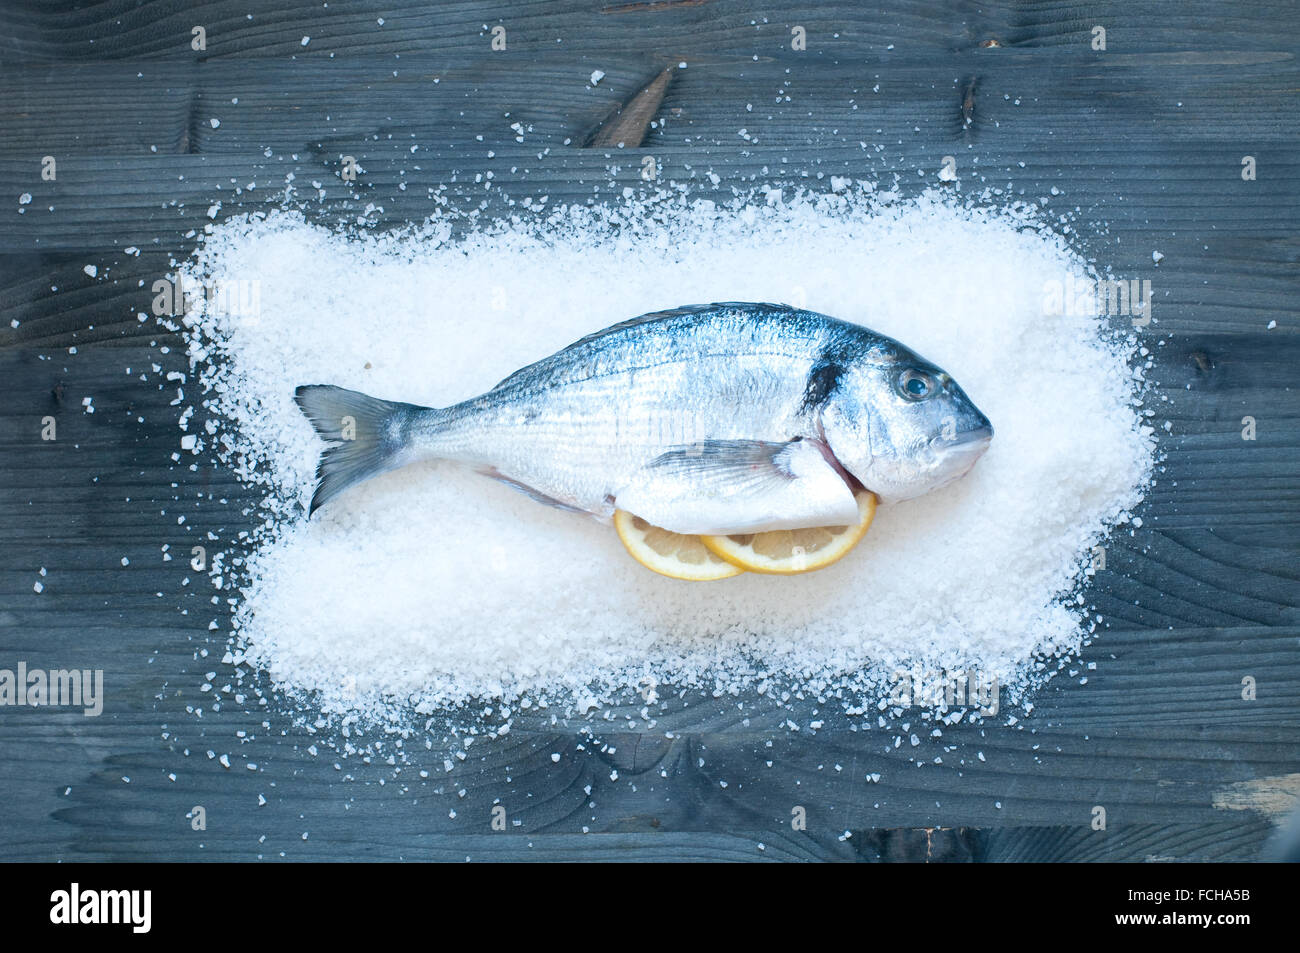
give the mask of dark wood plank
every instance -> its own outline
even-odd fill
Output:
[[[565,54],[494,69],[483,59],[405,58],[401,66],[349,61],[304,64],[268,61],[255,76],[236,63],[8,67],[0,71],[1,172],[34,198],[0,230],[0,250],[136,247],[186,248],[216,202],[220,218],[283,201],[290,174],[298,201],[312,214],[352,221],[370,205],[367,221],[390,226],[438,215],[444,204],[517,213],[513,201],[545,195],[554,203],[617,199],[626,186],[644,192],[638,157],[618,149],[584,150],[578,146],[597,123],[663,65],[649,59],[609,67],[598,88],[589,87],[590,60]],[[1269,265],[1295,262],[1298,203],[1288,121],[1297,70],[1293,63],[1214,50],[1163,57],[1157,67],[1137,56],[1053,52],[1053,70],[1042,70],[1038,52],[994,50],[995,56],[953,56],[943,63],[901,59],[882,75],[848,64],[756,62],[719,56],[680,72],[641,151],[657,157],[663,178],[722,196],[771,182],[822,189],[830,175],[888,180],[897,173],[906,192],[931,183],[915,170],[937,170],[944,153],[957,155],[964,190],[1013,185],[1012,194],[1068,211],[1077,206],[1118,244],[1135,228],[1180,244],[1163,267],[1248,269],[1257,279],[1231,291],[1281,301],[1285,284]],[[1216,228],[1161,231],[1163,224],[1194,209]],[[354,156],[365,170],[355,184],[338,177],[343,156]],[[755,89],[791,90],[790,100],[753,102]],[[806,168],[790,168],[789,153],[817,143]],[[1241,181],[1241,156],[1255,156],[1260,178]],[[44,154],[58,161],[57,181],[40,178]],[[1212,286],[1199,290],[1217,300],[1228,298]],[[473,180],[492,170],[491,186]]]
[[[620,11],[623,4],[522,3],[505,15],[472,2],[248,11],[237,3],[109,2],[92,5],[28,3],[15,8],[0,43],[0,175],[33,202],[0,213],[0,663],[104,667],[107,699],[101,718],[25,708],[0,711],[0,757],[8,767],[0,849],[10,859],[287,859],[1253,860],[1296,790],[1300,750],[1300,404],[1294,324],[1300,211],[1292,128],[1297,13],[1291,4],[959,4],[824,5],[765,17],[729,0]],[[904,195],[925,187],[944,154],[957,155],[963,193],[996,186],[1072,217],[1076,243],[1118,273],[1151,275],[1158,297],[1154,379],[1171,399],[1164,471],[1141,510],[1143,528],[1117,535],[1085,596],[1109,623],[1026,708],[939,729],[928,712],[848,717],[839,698],[673,695],[647,724],[638,697],[579,718],[515,713],[509,734],[481,735],[469,749],[435,717],[402,734],[352,727],[353,751],[307,707],[229,699],[266,681],[223,664],[225,614],[158,547],[185,552],[196,538],[227,544],[253,525],[256,496],[210,459],[172,464],[177,435],[165,372],[187,369],[179,341],[136,317],[221,201],[218,218],[278,206],[291,171],[312,221],[367,221],[384,228],[459,209],[518,214],[523,198],[565,202],[617,201],[652,153],[665,178],[723,198],[765,183],[827,191],[831,175],[900,182]],[[651,129],[637,150],[579,148],[592,129],[664,67],[682,60]],[[337,177],[341,156],[355,155],[365,172],[350,186]],[[203,56],[187,49],[192,23],[209,27]],[[508,52],[490,52],[490,25],[507,26]],[[59,441],[39,440],[41,416],[58,418]],[[1093,25],[1107,25],[1108,51],[1088,49]],[[1258,418],[1259,440],[1240,440],[1242,415]],[[808,29],[808,52],[789,49],[794,24]],[[490,810],[505,806],[509,830],[491,832]],[[192,831],[187,812],[207,808],[208,831]],[[1258,159],[1258,181],[1240,180],[1245,154]],[[57,156],[57,181],[39,178],[45,154]],[[794,806],[808,810],[808,831],[790,829]],[[1107,808],[1107,831],[1091,830],[1093,807]],[[1258,680],[1258,698],[1241,699],[1243,677]],[[920,727],[917,747],[892,739]],[[31,591],[42,565],[47,591]],[[491,190],[471,180],[492,170]]]
[[[652,4],[623,0],[589,3],[578,0],[521,0],[505,10],[474,2],[430,4],[417,0],[339,5],[280,5],[251,12],[235,0],[196,4],[178,0],[111,0],[84,7],[74,2],[16,3],[0,50],[10,57],[59,60],[134,57],[322,57],[373,53],[402,54],[491,49],[491,26],[507,27],[507,49],[501,54],[550,52],[568,46],[609,50],[656,49],[675,56],[724,51],[776,53],[790,49],[793,25],[805,26],[809,52],[822,50],[885,57],[893,49],[939,53],[997,43],[997,48],[1090,46],[1094,26],[1105,25],[1109,49],[1178,52],[1204,45],[1250,48],[1294,48],[1294,38],[1281,28],[1295,15],[1287,0],[1268,0],[1229,7],[1206,0],[1154,5],[1094,2],[1082,6],[1069,0],[941,4],[912,0],[867,5],[839,2],[758,11],[739,0]],[[191,49],[192,26],[206,25],[207,49],[199,54]]]
[[[780,59],[712,54],[685,67],[645,53],[609,61],[591,53],[538,55],[503,63],[485,54],[259,62],[254,72],[241,60],[6,65],[0,73],[0,120],[8,131],[0,153],[26,157],[62,153],[131,154],[305,152],[327,143],[393,139],[404,154],[412,143],[485,150],[517,140],[513,122],[524,123],[529,152],[554,147],[630,99],[666,68],[672,79],[647,143],[724,147],[731,152],[753,146],[851,145],[915,140],[917,131],[971,145],[993,139],[1004,146],[1055,135],[1091,141],[1103,152],[1123,141],[1197,137],[1243,144],[1287,142],[1287,107],[1298,69],[1291,54],[1214,50],[1144,56],[1076,50],[1053,52],[1053,71],[1043,73],[1038,50],[1001,50],[925,58],[899,54],[885,67],[814,57]],[[594,68],[605,74],[594,87],[589,81]]]

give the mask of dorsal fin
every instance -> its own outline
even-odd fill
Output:
[[[683,306],[667,310],[649,313],[623,321],[587,335],[549,356],[522,368],[500,381],[493,389],[499,389],[518,379],[536,371],[539,365],[553,361],[562,356],[601,339],[631,328],[688,316],[727,310],[761,309],[769,313],[793,313],[798,310],[788,305],[769,303],[743,302],[719,302],[715,303]]]
[[[797,310],[785,304],[749,302],[719,302],[715,303],[690,305],[646,314],[620,322],[585,336],[561,350],[568,351],[608,335],[634,327],[659,321],[664,321],[680,317],[723,310],[758,309],[780,312],[792,312]]]

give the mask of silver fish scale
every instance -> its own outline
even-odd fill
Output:
[[[474,465],[566,505],[605,516],[612,510],[611,495],[635,473],[669,449],[711,440],[756,440],[777,443],[814,435],[815,419],[804,404],[810,375],[822,360],[860,358],[873,349],[888,360],[893,342],[868,330],[817,314],[783,306],[723,303],[650,314],[599,332],[509,376],[488,393],[450,408],[430,411],[410,429],[413,450]]]
[[[320,458],[311,512],[362,480],[426,457],[456,460],[507,482],[542,501],[607,517],[617,506],[676,533],[718,534],[839,525],[858,519],[857,486],[869,489],[883,502],[911,499],[960,478],[990,445],[993,427],[951,376],[890,338],[828,316],[777,305],[732,302],[655,313],[605,329],[515,373],[484,394],[442,410],[386,400],[327,384],[302,384],[294,398],[327,445]]]

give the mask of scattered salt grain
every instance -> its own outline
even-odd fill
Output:
[[[1152,466],[1154,441],[1133,407],[1141,386],[1127,367],[1138,337],[1084,313],[1044,315],[1044,288],[1097,277],[1061,238],[1021,212],[958,205],[934,195],[910,203],[873,201],[857,190],[812,198],[774,190],[733,206],[661,197],[652,204],[555,208],[539,219],[468,232],[455,240],[445,220],[400,235],[335,233],[289,212],[234,217],[216,226],[184,270],[185,282],[261,281],[261,310],[256,322],[200,298],[184,317],[192,361],[219,427],[214,450],[245,482],[260,487],[268,520],[240,574],[233,629],[249,664],[272,673],[275,684],[331,710],[394,718],[401,698],[425,712],[475,699],[543,694],[589,712],[653,671],[656,684],[707,685],[716,692],[741,691],[759,666],[778,688],[879,690],[894,672],[916,666],[997,677],[1006,699],[1046,678],[1032,658],[1077,651],[1086,629],[1084,610],[1073,604],[1084,555],[1140,499]],[[388,398],[441,407],[480,393],[511,372],[594,330],[648,311],[716,300],[785,301],[865,324],[899,339],[953,374],[997,428],[991,449],[965,478],[934,494],[880,509],[866,541],[839,564],[790,579],[745,575],[721,583],[686,585],[651,574],[630,560],[608,525],[538,505],[501,485],[444,462],[417,464],[362,484],[308,521],[303,517],[321,445],[292,400],[296,383],[331,383]],[[361,316],[383,314],[383,329]]]

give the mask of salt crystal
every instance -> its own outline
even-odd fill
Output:
[[[1042,315],[1042,288],[1069,275],[1079,285],[1097,275],[1062,239],[1008,210],[960,207],[937,195],[884,205],[853,189],[817,198],[772,188],[731,206],[685,200],[550,209],[541,227],[519,222],[451,239],[441,219],[407,235],[336,233],[284,211],[233,218],[214,227],[183,272],[185,282],[261,282],[260,318],[225,313],[217,300],[187,319],[191,358],[219,427],[213,442],[218,457],[264,495],[273,516],[240,574],[233,628],[249,662],[328,708],[384,716],[399,697],[430,711],[472,699],[545,694],[579,712],[595,710],[652,670],[659,684],[707,684],[724,693],[749,691],[739,658],[758,659],[774,685],[812,690],[842,682],[870,692],[916,662],[996,676],[1006,695],[1043,679],[1030,660],[1077,650],[1087,629],[1073,599],[1085,554],[1141,496],[1152,465],[1154,437],[1140,429],[1128,360],[1137,344],[1109,334],[1095,314]],[[688,303],[738,299],[799,302],[897,338],[951,373],[997,428],[992,447],[967,476],[939,492],[880,509],[865,542],[833,567],[789,579],[750,575],[692,587],[653,575],[629,559],[610,527],[538,504],[448,462],[409,466],[358,486],[307,521],[299,506],[310,499],[320,443],[292,399],[297,383],[331,383],[399,400],[441,407],[482,393],[507,374],[597,329],[648,311]],[[384,314],[382,334],[357,314]]]

